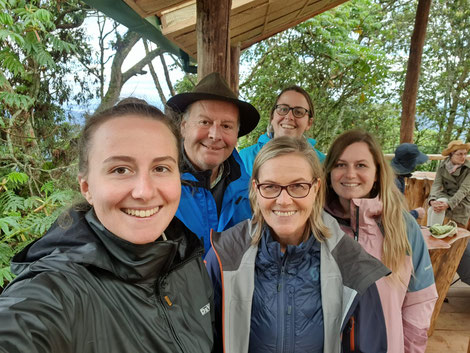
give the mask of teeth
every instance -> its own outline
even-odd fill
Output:
[[[287,125],[281,124],[280,126],[285,129],[295,129],[295,126],[291,125]]]
[[[342,185],[346,187],[355,187],[359,185],[360,184],[354,183],[356,184],[349,184],[343,183]]]
[[[282,216],[291,216],[295,214],[297,212],[295,211],[273,211],[275,215]]]
[[[212,146],[204,145],[207,149],[217,151],[223,148],[220,147],[218,147]]]
[[[155,207],[155,208],[148,210],[143,210],[129,209],[125,209],[123,210],[126,214],[137,217],[142,218],[149,217],[156,213],[161,208],[159,207]]]

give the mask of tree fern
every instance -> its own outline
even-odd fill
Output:
[[[11,172],[6,175],[7,182],[6,187],[11,189],[15,189],[23,185],[27,182],[29,178],[27,174],[20,172],[18,172],[14,171],[16,172]]]
[[[14,276],[11,272],[10,267],[11,266],[8,266],[4,267],[0,267],[0,287],[3,287],[5,284],[5,282],[9,282],[13,280]]]
[[[2,210],[2,213],[5,213],[13,211],[24,210],[25,208],[24,201],[26,200],[22,197],[17,195],[11,190],[5,190],[0,197],[0,210]]]
[[[18,218],[16,217],[11,216],[8,216],[0,218],[0,229],[3,234],[0,238],[1,239],[7,237],[8,237],[20,226],[18,222]],[[6,244],[1,244],[4,245]]]

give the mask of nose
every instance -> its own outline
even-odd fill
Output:
[[[221,128],[218,124],[214,123],[210,128],[209,130],[209,134],[208,135],[210,139],[217,140],[221,138],[220,130]]]
[[[276,199],[276,203],[282,205],[286,205],[292,203],[292,199],[290,195],[288,194],[286,189],[283,189],[280,194]]]
[[[150,175],[146,174],[142,174],[137,177],[135,181],[135,184],[132,191],[132,197],[135,199],[140,199],[146,201],[150,200],[154,197],[156,190],[154,183]]]
[[[284,117],[292,120],[295,120],[295,118],[293,114],[293,110],[291,108],[288,112],[288,114]]]
[[[346,170],[346,175],[345,175],[346,177],[351,179],[355,177],[356,175],[355,170],[353,166],[348,166]]]

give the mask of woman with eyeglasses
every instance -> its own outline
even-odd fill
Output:
[[[352,130],[339,135],[330,147],[324,164],[327,188],[326,195],[326,210],[336,218],[342,229],[351,239],[355,239],[367,252],[381,261],[392,270],[392,275],[377,281],[377,287],[380,295],[386,323],[389,353],[412,353],[425,352],[428,337],[427,333],[437,296],[432,267],[428,251],[419,226],[407,210],[404,198],[395,185],[395,174],[385,158],[379,145],[371,134],[360,130]]]
[[[260,136],[256,144],[243,149],[239,153],[242,160],[249,175],[252,174],[254,160],[257,154],[264,145],[274,137],[289,136],[298,138],[302,138],[304,133],[312,126],[314,118],[314,108],[312,100],[309,94],[301,87],[295,85],[283,89],[278,96],[270,114],[270,122],[267,129],[267,133]],[[314,147],[316,144],[316,140],[312,138],[307,138],[308,143],[312,146],[321,162],[325,159],[325,155]]]
[[[225,353],[268,352],[323,352],[327,353],[348,352],[355,346],[355,352],[386,352],[386,336],[383,315],[375,281],[391,272],[381,263],[365,252],[360,246],[341,231],[336,221],[322,210],[325,192],[322,168],[314,151],[305,140],[284,136],[272,140],[265,145],[255,159],[249,197],[253,212],[253,219],[245,221],[226,231],[212,234],[212,248],[206,257],[208,271],[214,285],[217,343],[223,347]]]

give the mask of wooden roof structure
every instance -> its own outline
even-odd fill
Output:
[[[241,50],[245,49],[253,44],[296,25],[327,10],[347,1],[345,0],[232,0],[230,15],[230,39],[231,45],[240,45]],[[160,23],[160,30],[164,36],[193,58],[197,58],[196,11],[196,0],[115,0],[124,2],[143,18],[159,17]]]
[[[343,3],[349,0],[82,0],[150,40],[155,42],[168,51],[181,57],[185,71],[194,72],[195,67],[190,64],[190,58],[198,62],[197,71],[199,79],[211,72],[220,72],[227,80],[234,92],[238,92],[238,72],[240,51],[252,45]],[[415,25],[411,41],[409,58],[402,103],[401,132],[401,142],[412,142],[415,122],[416,101],[422,54],[431,0],[418,0]]]

